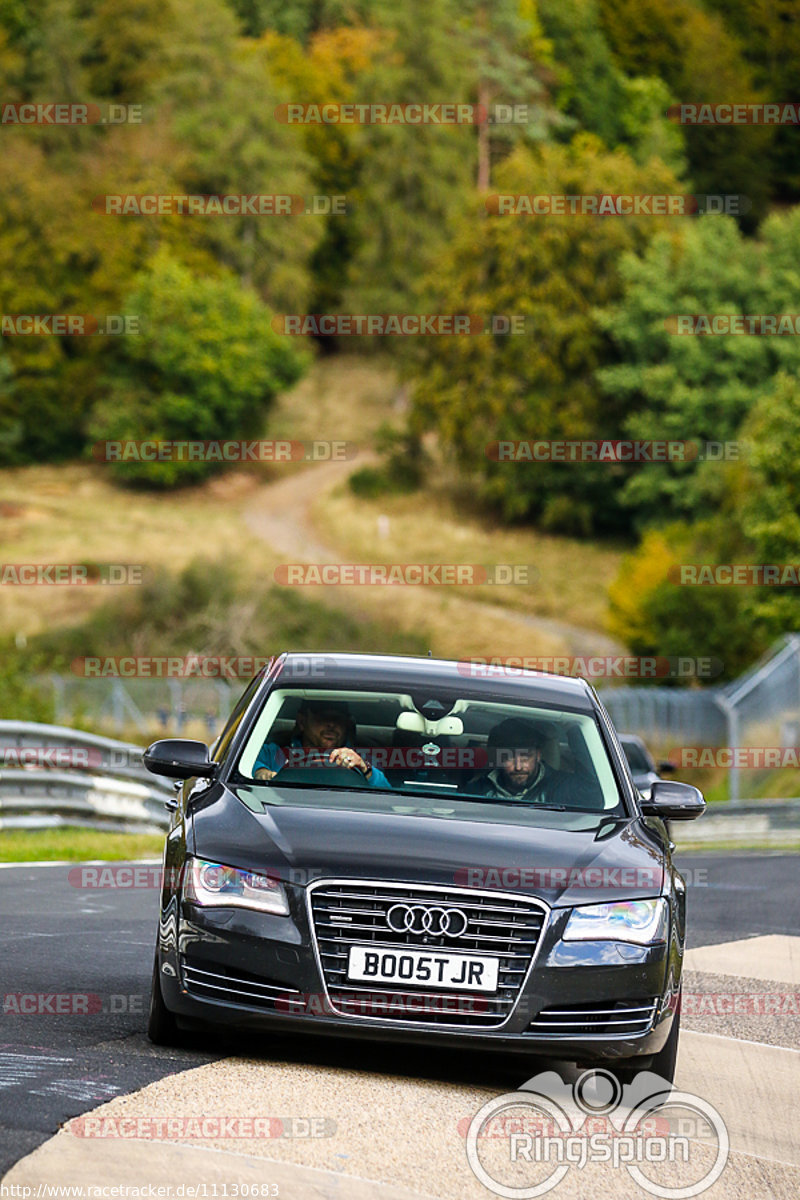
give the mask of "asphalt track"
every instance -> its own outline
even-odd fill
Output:
[[[199,1035],[186,1050],[165,1051],[151,1047],[144,1034],[157,905],[157,890],[75,888],[70,865],[13,866],[0,869],[0,1178],[18,1163],[4,1181],[84,1181],[103,1167],[107,1177],[188,1179],[203,1154],[202,1178],[253,1180],[283,1179],[280,1196],[359,1196],[386,1184],[385,1196],[489,1196],[465,1166],[463,1122],[492,1097],[514,1090],[545,1065],[441,1051],[369,1046],[324,1040]],[[692,999],[685,1007],[677,1084],[718,1106],[730,1130],[732,1153],[726,1170],[705,1196],[796,1197],[800,1192],[800,1137],[796,1131],[800,1074],[800,888],[796,855],[736,853],[679,856],[679,864],[689,878],[689,944],[684,987]],[[326,1120],[334,1136],[244,1142],[208,1139],[205,1150],[161,1142],[96,1145],[87,1168],[85,1143],[65,1132],[48,1142],[67,1120],[105,1105],[110,1113],[193,1114],[204,1112],[281,1115]],[[568,1179],[551,1194],[566,1200],[590,1182],[586,1174],[575,1192]],[[646,1195],[625,1177],[619,1196]],[[284,1175],[296,1163],[306,1175]]]

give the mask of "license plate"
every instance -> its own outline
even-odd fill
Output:
[[[348,978],[355,981],[414,985],[434,989],[486,992],[496,991],[498,984],[498,959],[490,957],[421,950],[413,948],[373,948],[354,946],[349,950]]]

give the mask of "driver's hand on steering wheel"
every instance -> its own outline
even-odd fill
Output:
[[[330,752],[329,759],[332,764],[359,771],[367,777],[371,774],[372,770],[371,766],[355,751],[347,747],[339,747]]]
[[[268,780],[273,778],[276,774],[276,772],[266,768],[260,768],[255,771],[254,778],[261,780]]]

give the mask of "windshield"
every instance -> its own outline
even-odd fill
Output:
[[[443,692],[421,695],[368,691],[279,688],[270,693],[237,762],[233,782],[257,785],[259,803],[318,804],[321,790],[331,806],[369,805],[368,793],[393,809],[468,816],[480,805],[519,817],[523,810],[625,814],[618,787],[595,716],[551,707],[517,704]]]

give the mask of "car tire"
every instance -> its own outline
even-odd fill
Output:
[[[680,1032],[680,998],[668,1038],[662,1049],[652,1057],[646,1066],[647,1058],[639,1059],[635,1058],[618,1060],[614,1063],[608,1061],[595,1064],[595,1069],[607,1071],[616,1077],[622,1086],[631,1084],[637,1075],[645,1071],[655,1074],[663,1080],[665,1085],[663,1091],[668,1094],[673,1089]]]
[[[673,1018],[671,1029],[667,1041],[662,1049],[653,1058],[650,1071],[665,1080],[669,1090],[673,1087],[676,1068],[680,1030],[680,997],[679,995],[678,1007]]]
[[[637,1065],[637,1059],[622,1060],[619,1064],[607,1067],[618,1079],[622,1085],[630,1084],[640,1072],[645,1070],[658,1076],[665,1082],[665,1093],[671,1091],[674,1084],[680,1029],[680,1006],[674,1016],[668,1039],[662,1049],[653,1056],[649,1066]]]
[[[174,1014],[166,1007],[161,989],[158,965],[158,956],[156,952],[153,968],[150,1004],[147,1031],[147,1035],[150,1041],[156,1045],[163,1046],[175,1046],[181,1044],[182,1038]]]

